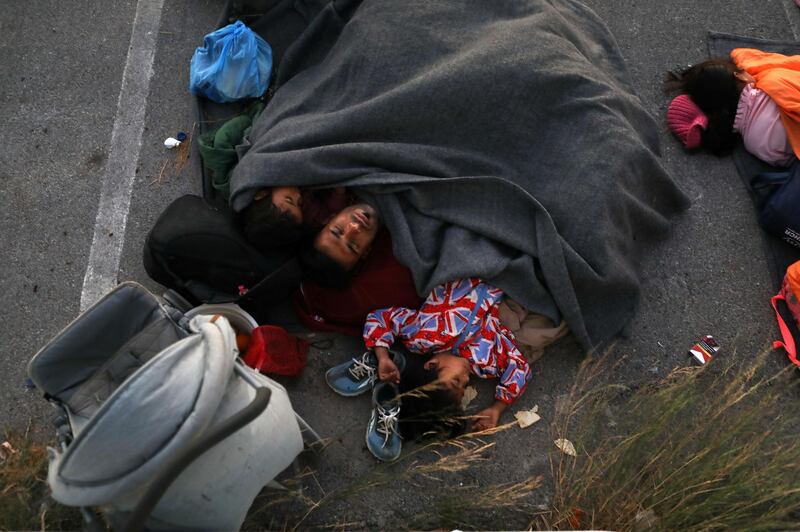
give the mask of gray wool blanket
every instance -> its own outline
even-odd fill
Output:
[[[420,296],[448,280],[469,276],[482,277],[531,310],[565,321],[584,348],[594,349],[620,331],[635,311],[640,289],[636,260],[669,230],[672,218],[688,206],[687,198],[660,162],[657,126],[632,90],[624,63],[610,31],[590,9],[575,0],[365,0],[361,2],[333,2],[317,12],[280,61],[274,97],[253,128],[250,147],[231,175],[231,203],[237,211],[247,206],[257,188],[283,184],[302,186],[348,186],[376,206],[393,238],[395,256],[412,271]]]

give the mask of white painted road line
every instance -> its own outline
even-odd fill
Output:
[[[140,153],[150,84],[163,4],[164,0],[139,0],[137,4],[128,53],[123,73],[117,108],[100,196],[92,243],[81,295],[80,308],[83,312],[116,285],[133,185]]]

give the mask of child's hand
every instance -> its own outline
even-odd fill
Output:
[[[390,382],[397,384],[400,382],[400,373],[394,362],[388,357],[381,357],[378,362],[378,376],[381,381]]]
[[[473,424],[473,430],[478,431],[482,431],[496,427],[499,420],[499,412],[490,407],[481,411],[476,414],[476,419]]]
[[[476,419],[473,424],[473,430],[478,431],[488,430],[497,426],[500,417],[507,405],[504,403],[496,401],[493,405],[481,411],[476,414]]]

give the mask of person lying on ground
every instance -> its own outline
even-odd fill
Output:
[[[357,203],[346,207],[330,217],[322,228],[309,242],[303,255],[312,274],[317,275],[320,283],[330,285],[342,285],[358,264],[370,253],[372,245],[382,226],[381,221],[374,207],[366,203]],[[320,270],[314,268],[314,260],[325,261],[323,257],[329,260],[329,265]]]
[[[691,66],[679,73],[670,73],[665,84],[666,90],[679,90],[682,94],[671,102],[667,117],[671,131],[690,149],[701,147],[715,154],[723,154],[732,150],[740,134],[747,151],[767,163],[778,166],[789,166],[795,161],[800,150],[800,114],[796,110],[800,104],[800,56],[787,56],[750,49],[740,48],[731,51],[731,58],[715,58]]]
[[[243,210],[241,214],[243,232],[248,241],[257,249],[263,253],[269,253],[276,248],[298,243],[306,233],[316,232],[325,224],[332,214],[342,210],[354,200],[344,187],[325,189],[303,189],[293,186],[280,186],[257,191],[250,205]]]
[[[525,357],[516,347],[514,334],[500,323],[498,306],[505,295],[502,291],[475,278],[453,281],[436,287],[418,310],[400,307],[394,307],[377,310],[369,314],[365,323],[363,336],[366,347],[377,357],[377,376],[380,381],[400,383],[400,372],[389,354],[389,349],[398,339],[410,352],[432,356],[424,364],[425,369],[436,370],[439,380],[446,386],[454,403],[460,403],[469,380],[470,372],[481,378],[499,378],[493,404],[478,413],[473,428],[478,431],[496,427],[504,410],[521,395],[531,377],[531,371]]]
[[[354,201],[344,189],[309,190],[301,192],[297,187],[277,187],[257,193],[255,202],[268,206],[247,210],[251,229],[268,243],[269,230],[259,231],[258,222],[262,219],[252,213],[280,213],[283,217],[293,216],[295,220],[310,220],[319,225],[321,219],[327,222],[317,234],[307,240],[299,255],[306,277],[292,298],[295,313],[303,324],[311,329],[360,336],[363,324],[369,312],[377,308],[396,307],[417,308],[422,301],[416,290],[411,271],[397,260],[393,254],[391,239],[374,207],[366,203],[355,203],[335,211],[342,203]],[[563,322],[557,326],[548,318],[530,313],[516,304],[514,312],[508,311],[510,318],[508,325],[514,330],[524,332],[526,343],[540,355],[544,347],[566,335],[567,329]]]
[[[371,205],[362,203],[354,205],[331,216],[324,228],[316,237],[307,240],[299,256],[308,274],[293,297],[294,310],[301,322],[312,330],[334,332],[361,337],[366,316],[376,308],[395,307],[418,308],[424,300],[417,293],[411,271],[394,257],[391,238],[376,210]],[[565,321],[555,325],[549,317],[531,312],[511,300],[504,300],[500,305],[501,323],[514,332],[517,340],[530,348],[527,354],[534,360],[543,354],[543,349],[569,333]],[[357,248],[357,261],[352,267],[354,252]],[[359,219],[368,219],[368,224],[359,223]]]
[[[303,244],[298,257],[304,269],[304,278],[293,298],[294,309],[301,322],[313,330],[337,332],[360,337],[367,314],[374,309],[392,306],[417,307],[423,299],[417,294],[411,271],[394,257],[390,234],[384,229],[375,208],[365,203],[355,203],[329,216],[327,222],[321,230]]]

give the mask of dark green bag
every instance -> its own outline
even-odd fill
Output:
[[[263,102],[256,101],[248,109],[246,113],[235,117],[227,121],[218,129],[204,133],[198,137],[198,148],[205,168],[209,175],[213,187],[227,200],[229,196],[229,179],[230,173],[238,161],[236,146],[242,143],[244,139],[249,132],[253,122],[265,108]]]

